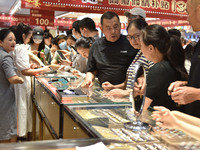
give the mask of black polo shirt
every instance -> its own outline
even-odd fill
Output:
[[[129,42],[124,35],[121,35],[119,39],[115,42],[111,42],[107,41],[105,37],[99,39],[95,41],[95,42],[90,49],[87,66],[87,72],[90,72],[97,71],[97,76],[101,84],[106,81],[107,81],[114,85],[119,84],[125,81],[126,77],[126,72],[129,66],[136,55],[138,51],[131,46]]]
[[[195,51],[192,57],[191,61],[191,65],[188,81],[188,86],[194,87],[196,88],[200,88],[200,41],[196,44]],[[190,104],[187,104],[186,106],[186,113],[197,117],[200,117],[200,100],[198,100]]]

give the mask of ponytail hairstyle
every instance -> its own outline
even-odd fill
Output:
[[[188,76],[188,74],[186,70],[184,65],[185,61],[185,55],[184,50],[181,43],[180,39],[175,36],[176,35],[172,35],[171,34],[170,39],[171,46],[167,54],[168,59],[172,65],[175,69],[176,70],[179,72],[182,80],[187,80]]]
[[[150,25],[145,28],[142,32],[142,38],[143,42],[146,46],[151,45],[158,49],[159,52],[163,54],[165,60],[168,60],[174,69],[179,73],[182,80],[187,80],[188,75],[186,70],[184,66],[185,57],[184,55],[184,51],[181,44],[180,39],[173,35],[169,35],[169,34],[165,29],[165,28],[159,25],[155,24],[154,25]]]
[[[186,46],[184,50],[185,54],[185,58],[189,60],[191,60],[192,55],[193,55],[195,48],[195,47],[197,43],[196,41],[193,41],[191,42]]]
[[[75,46],[76,50],[78,47],[85,48],[90,48],[91,46],[94,42],[95,41],[94,38],[90,37],[83,37],[79,38],[76,42]]]
[[[23,38],[23,36],[22,38],[23,34],[27,37],[31,32],[32,30],[30,26],[26,25],[23,23],[19,23],[16,28],[15,32],[14,32],[16,39],[16,43],[19,44],[23,44],[24,43]]]

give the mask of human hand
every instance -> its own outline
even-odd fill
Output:
[[[90,80],[85,79],[81,85],[82,88],[89,88],[93,86],[93,82]]]
[[[40,66],[34,63],[32,63],[31,65],[30,63],[30,68],[33,69],[39,68]]]
[[[138,81],[134,83],[134,92],[135,94],[134,93],[135,97],[137,95],[143,95],[146,87],[146,82],[144,77],[140,77],[136,80]]]
[[[50,50],[53,55],[57,50],[57,48],[53,46],[52,46]]]
[[[168,95],[172,95],[171,94],[174,90],[174,89],[179,87],[182,86],[183,86],[187,84],[187,81],[174,81],[176,82],[172,82],[168,88]]]
[[[64,56],[68,58],[69,57],[71,56],[71,52],[65,51],[65,53],[63,53]]]
[[[20,77],[19,78],[19,84],[23,84],[24,83],[24,79]]]
[[[73,63],[67,59],[65,60],[60,58],[60,64],[62,65],[69,66]]]
[[[45,66],[41,68],[43,72],[48,72],[52,70],[47,66]]]
[[[75,69],[76,70],[72,70],[72,74],[78,77],[82,76],[80,75],[80,71],[79,71]]]
[[[65,70],[65,65],[61,65],[58,69],[60,71],[64,72]]]
[[[38,53],[38,50],[31,50],[31,52],[35,55],[39,54]]]
[[[114,88],[114,84],[113,86],[110,82],[106,81],[107,82],[102,83],[102,88],[105,90],[110,90]]]
[[[173,92],[171,92],[171,96],[172,100],[174,100],[175,103],[182,104],[188,104],[194,102],[196,100],[198,100],[199,90],[199,89],[191,87],[185,86],[181,87],[178,87],[173,90]]]
[[[44,59],[45,61],[45,56],[44,52],[40,52],[40,57]]]
[[[117,89],[113,89],[107,93],[106,96],[107,96],[110,97],[108,96],[120,97],[124,97],[129,95],[130,91],[128,90]]]
[[[173,114],[170,110],[162,106],[154,106],[153,108],[158,111],[154,111],[152,115],[153,119],[154,120],[156,121],[156,125],[161,126],[159,127],[170,128],[177,128],[178,126],[178,120]]]

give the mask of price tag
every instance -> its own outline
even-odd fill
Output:
[[[31,25],[44,26],[54,26],[54,11],[40,10],[35,9],[31,9],[30,12],[30,23]]]

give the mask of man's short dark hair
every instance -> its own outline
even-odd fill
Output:
[[[85,28],[89,30],[90,31],[95,31],[96,30],[96,26],[95,23],[91,18],[87,17],[85,19],[84,17],[81,21],[80,19],[79,26],[79,30],[81,28]]]
[[[73,22],[72,27],[73,29],[74,27],[75,31],[79,32],[81,34],[79,26],[80,20],[77,20]]]
[[[118,19],[120,23],[120,21],[119,17],[115,12],[107,11],[109,12],[105,12],[101,17],[101,26],[103,23],[103,19],[109,19],[109,20],[116,16]]]

